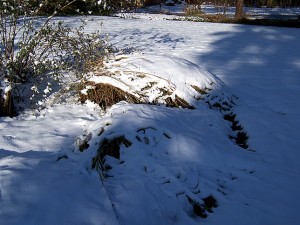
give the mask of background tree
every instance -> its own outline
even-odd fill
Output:
[[[235,18],[238,19],[242,19],[244,16],[244,0],[236,0],[236,7]]]

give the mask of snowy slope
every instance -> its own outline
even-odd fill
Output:
[[[201,224],[256,225],[266,224],[279,225],[284,224],[295,225],[299,223],[300,179],[299,129],[300,125],[299,103],[300,93],[300,42],[300,30],[296,29],[171,21],[138,19],[126,19],[103,17],[90,17],[92,20],[86,30],[100,29],[109,34],[111,43],[129,53],[127,64],[122,64],[120,68],[140,71],[164,76],[178,86],[185,87],[180,80],[172,78],[173,73],[186,78],[183,83],[196,82],[208,85],[211,78],[221,87],[216,95],[236,96],[232,110],[249,137],[247,150],[238,146],[228,136],[233,134],[229,122],[223,119],[223,114],[203,101],[197,101],[196,109],[178,109],[152,105],[133,105],[122,102],[114,106],[105,114],[92,104],[82,105],[54,105],[43,111],[38,118],[27,112],[14,119],[0,118],[0,224]],[[92,162],[103,139],[117,137],[123,135],[132,143],[128,148],[121,144],[120,159],[107,156],[105,163],[110,169],[101,174],[92,168]],[[204,199],[209,196],[216,198],[219,207],[212,209],[213,213],[206,211],[207,219],[197,216],[194,209],[195,204],[203,205]],[[76,144],[77,137],[83,139],[90,135],[89,148],[81,152]],[[178,94],[188,99],[187,89],[178,89]],[[192,68],[199,68],[199,74],[206,75],[200,79]],[[76,19],[68,19],[70,24],[76,25]],[[188,68],[186,74],[183,68]]]

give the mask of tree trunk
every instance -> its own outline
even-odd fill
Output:
[[[237,19],[242,19],[244,16],[244,11],[243,7],[244,3],[244,0],[237,0],[236,4],[236,8],[235,17]]]
[[[3,116],[7,116],[11,117],[15,116],[13,102],[11,91],[5,93],[5,97],[1,92],[1,88],[0,90],[0,117]]]
[[[267,6],[268,8],[272,8],[273,6],[273,0],[267,0]]]

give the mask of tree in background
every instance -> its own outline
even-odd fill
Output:
[[[236,7],[235,18],[237,19],[241,19],[245,16],[244,13],[244,0],[236,0]]]

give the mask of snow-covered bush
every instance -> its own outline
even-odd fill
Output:
[[[50,93],[52,82],[58,80],[64,71],[72,71],[79,75],[87,71],[90,63],[94,61],[99,61],[105,54],[105,48],[98,32],[86,34],[84,28],[86,21],[82,21],[82,25],[76,28],[68,26],[54,16],[75,2],[76,0],[71,1],[62,6],[59,6],[49,17],[40,17],[39,15],[45,1],[34,7],[31,0],[14,0],[16,1],[7,0],[1,1],[0,2],[0,67],[0,80],[2,84],[2,90],[9,86],[11,87],[11,92],[6,92],[2,91],[3,98],[11,98],[5,95],[13,95],[16,87],[25,83],[34,82],[34,93],[43,93],[44,96]],[[50,85],[46,85],[43,90],[39,90],[38,80],[42,80],[46,78]]]

